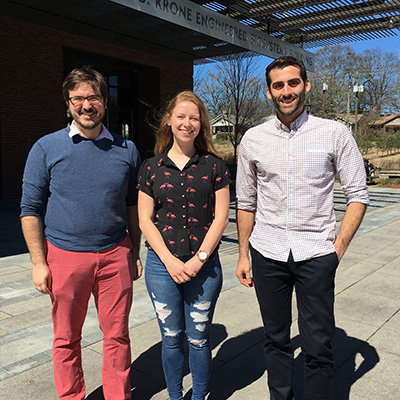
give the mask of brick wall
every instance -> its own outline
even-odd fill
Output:
[[[159,85],[160,100],[161,105],[178,91],[192,87],[192,65],[162,58],[90,39],[61,32],[5,17],[0,17],[1,34],[0,47],[0,182],[0,199],[11,199],[20,197],[22,175],[25,162],[30,147],[37,139],[45,134],[59,129],[65,126],[65,107],[61,92],[61,86],[64,75],[63,66],[63,47],[69,47],[114,58],[158,68],[160,72]],[[153,84],[151,79],[147,85]],[[148,88],[154,92],[154,88]]]

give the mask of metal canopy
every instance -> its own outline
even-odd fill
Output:
[[[217,59],[228,54],[243,52],[243,48],[140,12],[108,0],[0,0],[0,14],[44,25],[51,28],[83,36],[91,37],[109,43],[137,49],[169,58],[190,62],[201,63],[209,59]],[[223,0],[207,2],[200,0],[192,0],[192,2],[229,17],[236,21],[294,45],[306,49],[370,39],[376,39],[398,35],[400,31],[400,0],[340,0],[334,1],[310,0]],[[171,3],[175,0],[160,0]]]
[[[299,45],[306,49],[342,43],[372,39],[376,39],[398,35],[400,31],[400,0],[340,0],[334,1],[312,0],[223,0],[207,2],[200,0],[193,1],[215,11],[228,15],[232,18],[277,38]]]

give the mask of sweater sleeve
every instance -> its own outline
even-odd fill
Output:
[[[46,160],[46,155],[42,147],[38,141],[32,148],[28,156],[24,171],[21,204],[21,217],[26,216],[43,216],[44,214],[49,194],[50,172]]]
[[[136,147],[132,142],[132,147],[130,169],[129,180],[127,200],[127,206],[133,206],[137,205],[137,201],[138,191],[136,187],[137,185],[138,173],[140,168],[141,162],[140,156]]]

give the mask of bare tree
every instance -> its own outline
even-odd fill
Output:
[[[205,77],[198,77],[197,70],[194,79],[194,84],[195,90],[201,97],[205,104],[207,108],[211,118],[215,117],[219,115],[224,111],[226,111],[226,102],[223,97],[223,90],[219,83],[216,79],[213,79],[213,74],[210,70]]]
[[[333,117],[339,113],[347,111],[348,108],[354,108],[352,89],[353,84],[356,80],[357,69],[360,64],[360,59],[351,46],[335,45],[337,46],[328,46],[321,49],[316,52],[316,65],[315,72],[310,74],[311,82],[311,90],[308,98],[311,106],[311,110],[313,114]],[[323,93],[323,87],[324,82],[328,89]]]
[[[359,113],[367,110],[378,115],[383,111],[394,112],[399,111],[398,94],[398,84],[400,77],[400,65],[398,57],[394,54],[389,52],[384,53],[381,49],[369,49],[360,54],[355,53],[354,49],[348,45],[337,45],[322,48],[316,52],[316,71],[311,75],[312,87],[308,100],[311,106],[311,111],[317,115],[325,115],[333,117],[340,113]],[[354,93],[354,86],[361,87],[363,91]],[[323,92],[324,82],[328,87],[327,91]]]
[[[267,115],[271,109],[269,104],[266,101],[266,85],[264,77],[257,76],[257,65],[258,57],[252,53],[242,53],[229,56],[215,66],[214,71],[210,71],[206,78],[201,81],[195,76],[195,86],[205,102],[212,117],[225,113],[234,123],[234,129],[231,135],[231,141],[234,148],[234,161],[236,164],[237,148],[244,133],[249,127],[261,122],[262,118]]]
[[[383,108],[387,109],[390,108],[393,101],[397,96],[396,84],[400,76],[400,64],[399,60],[394,53],[390,52],[383,53],[381,49],[377,48],[375,49],[368,49],[364,51],[362,56],[363,66],[363,75],[365,79],[366,92],[365,99],[366,107],[373,109],[380,114]]]

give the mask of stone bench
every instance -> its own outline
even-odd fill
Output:
[[[393,179],[400,178],[400,171],[393,170],[393,171],[386,170],[383,170],[379,171],[379,178],[388,179]]]

